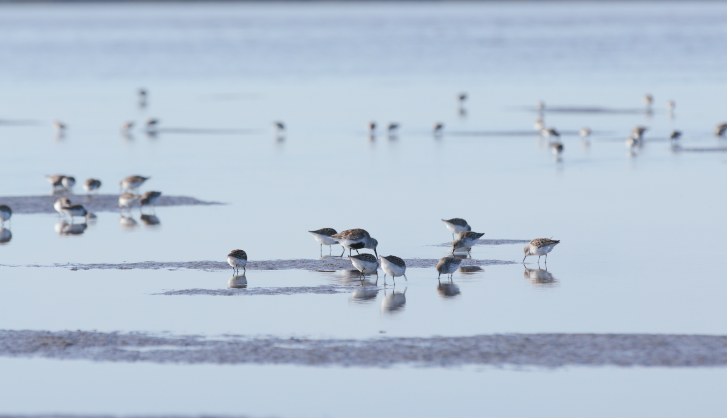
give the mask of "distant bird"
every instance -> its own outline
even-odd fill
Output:
[[[454,235],[464,231],[471,231],[471,227],[468,225],[467,221],[461,218],[453,218],[448,220],[442,219],[446,227],[451,231],[453,235],[454,240]]]
[[[437,123],[434,125],[433,132],[436,136],[437,135],[441,134],[441,130],[442,131],[444,126],[443,123]]]
[[[557,130],[553,128],[548,128],[550,129],[544,129],[541,131],[541,135],[548,138],[560,138],[560,134]]]
[[[58,199],[57,199],[53,206],[55,210],[59,213],[59,216],[64,214],[63,209],[63,208],[71,205],[71,203],[70,199],[66,198],[60,198]]]
[[[551,149],[552,153],[558,156],[564,151],[564,146],[562,143],[558,142],[554,142],[552,143],[551,144]]]
[[[648,128],[641,126],[636,126],[632,131],[632,137],[638,140],[642,140],[643,138],[644,133],[648,130]]]
[[[458,100],[462,105],[468,98],[468,96],[466,92],[463,92],[458,95]]]
[[[454,253],[457,249],[464,248],[469,251],[471,248],[485,233],[480,233],[468,231],[461,231],[455,239],[452,244],[452,252]]]
[[[381,267],[385,274],[392,276],[395,283],[395,277],[402,276],[407,280],[408,280],[405,275],[406,269],[406,264],[403,259],[392,255],[388,256],[384,256],[380,257]]]
[[[545,105],[544,101],[541,100],[537,102],[537,108],[539,111],[543,111],[545,109]]]
[[[639,139],[632,136],[629,136],[626,140],[626,146],[631,149],[640,146],[640,141]]]
[[[146,191],[142,196],[140,200],[140,207],[146,206],[150,206],[154,207],[156,203],[160,198],[163,192],[155,191]]]
[[[4,225],[4,222],[9,220],[11,218],[12,214],[12,210],[9,206],[2,204],[0,204],[0,224]]]
[[[75,217],[85,217],[88,213],[86,209],[80,204],[64,206],[60,209],[62,213],[71,217],[71,222],[72,224]]]
[[[129,211],[133,204],[141,198],[141,196],[135,194],[129,193],[124,193],[119,196],[119,207],[122,211],[125,207]]]
[[[346,248],[349,248],[349,255],[351,255],[351,250],[355,250],[357,251],[364,248],[373,249],[376,255],[378,256],[376,248],[378,244],[377,240],[371,237],[367,231],[362,229],[353,229],[349,230],[346,230],[340,233],[332,235],[329,237],[335,240],[344,247],[344,253]]]
[[[277,121],[273,122],[273,124],[276,128],[278,132],[281,132],[286,130],[285,125],[283,122],[279,121]]]
[[[89,178],[84,182],[83,186],[84,190],[88,193],[98,190],[101,186],[101,181],[97,179]]]
[[[545,131],[546,126],[542,118],[537,118],[534,124],[535,131],[542,132],[544,129]]]
[[[436,264],[436,269],[439,273],[438,280],[441,278],[441,274],[449,275],[450,279],[453,274],[459,267],[461,263],[462,259],[449,256],[440,259],[437,265]]]
[[[653,102],[653,96],[650,94],[646,94],[644,97],[644,103],[646,104],[647,110],[650,110],[652,106]]]
[[[128,121],[121,125],[121,132],[125,134],[129,134],[132,129],[134,125],[134,122],[132,121]]]
[[[589,138],[592,132],[590,128],[586,127],[584,127],[580,129],[579,133],[581,137],[581,138],[585,139]]]
[[[161,121],[159,119],[151,118],[147,120],[145,128],[147,133],[156,133],[158,125]]]
[[[60,121],[56,120],[52,122],[52,123],[57,132],[60,134],[64,133],[67,128],[67,125]]]
[[[378,275],[377,271],[379,266],[379,261],[377,257],[368,253],[353,255],[349,257],[354,267],[361,273],[361,277],[366,274],[370,274],[375,273]]]
[[[722,123],[724,124],[717,125],[714,132],[715,136],[721,137],[726,135],[727,133],[727,123]]]
[[[71,176],[59,175],[46,175],[45,178],[50,182],[54,189],[59,187],[63,189],[69,190],[75,183],[75,178]]]
[[[538,256],[538,263],[540,258],[543,254],[546,258],[546,265],[547,263],[547,254],[552,251],[555,246],[561,241],[557,240],[554,240],[546,238],[540,238],[536,239],[533,239],[529,244],[524,247],[524,253],[523,264],[527,256]]]
[[[393,122],[388,125],[387,130],[390,133],[388,134],[392,134],[394,133],[398,130],[399,126],[399,124]]]
[[[147,180],[151,177],[145,177],[137,175],[133,175],[127,177],[120,181],[120,186],[121,190],[126,190],[126,191],[139,189],[138,188]]]
[[[673,141],[679,140],[681,138],[682,134],[681,132],[677,130],[673,130],[670,135],[670,140]]]
[[[322,253],[322,246],[325,245],[329,246],[329,253],[330,255],[331,246],[339,243],[334,239],[330,237],[337,233],[335,229],[331,228],[323,228],[318,230],[312,231],[307,231],[314,236],[315,240],[320,243],[321,255]]]
[[[376,127],[376,123],[372,121],[372,122],[369,123],[368,126],[369,133],[373,135],[375,133]]]
[[[227,257],[228,264],[232,267],[235,274],[239,274],[239,268],[243,268],[243,271],[246,272],[246,266],[248,258],[246,252],[240,249],[237,249],[230,252]]]
[[[147,97],[147,93],[146,89],[142,88],[139,88],[138,91],[138,95],[140,100],[145,100]]]
[[[670,111],[668,112],[673,112],[675,108],[675,101],[673,100],[669,100],[667,103],[667,109]]]
[[[62,185],[66,190],[70,190],[75,184],[75,178],[71,176],[64,176],[61,180]]]

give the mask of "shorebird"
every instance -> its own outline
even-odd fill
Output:
[[[452,252],[454,253],[457,249],[461,248],[465,248],[469,251],[471,248],[485,233],[480,233],[468,231],[463,231],[458,234],[457,238],[453,241],[452,246]]]
[[[75,178],[71,176],[64,176],[61,180],[62,185],[66,190],[70,190],[75,184]]]
[[[635,148],[639,146],[640,146],[640,140],[632,136],[629,136],[626,140],[626,146],[631,149]]]
[[[139,200],[141,196],[135,194],[129,193],[124,193],[119,196],[119,201],[118,199],[120,211],[126,207],[129,211],[135,202]]]
[[[11,218],[12,214],[12,209],[8,206],[4,204],[0,205],[0,224],[3,225],[5,221],[7,221]]]
[[[644,133],[649,129],[646,127],[640,126],[636,126],[632,131],[632,137],[640,141],[644,138],[643,137]]]
[[[158,124],[160,123],[159,119],[151,118],[147,120],[146,125],[146,132],[148,133],[152,133],[152,134],[156,133]]]
[[[285,126],[283,122],[279,121],[276,121],[272,123],[276,128],[276,129],[279,133],[283,131],[285,131]]]
[[[80,204],[70,205],[60,207],[62,213],[71,217],[71,223],[73,223],[75,217],[85,217],[88,213],[86,209]]]
[[[64,133],[67,128],[67,125],[60,121],[56,120],[55,119],[52,123],[57,132],[60,134]]]
[[[393,122],[388,125],[387,130],[389,134],[395,134],[399,127],[399,124]]]
[[[315,240],[320,243],[320,249],[322,255],[322,246],[325,245],[329,246],[329,255],[331,250],[331,246],[339,243],[334,239],[330,237],[337,233],[335,229],[329,228],[323,228],[318,230],[312,231],[307,231],[314,236]]]
[[[669,100],[667,103],[667,108],[669,112],[673,112],[675,108],[675,101],[673,100]]]
[[[433,131],[434,135],[437,135],[441,134],[442,131],[444,126],[443,123],[436,123],[434,126]]]
[[[405,275],[406,267],[404,260],[395,256],[391,255],[389,256],[384,256],[380,257],[381,267],[385,274],[384,279],[386,278],[386,274],[390,275],[394,280],[395,284],[395,277],[399,276],[403,276],[407,280],[408,280]]]
[[[542,133],[543,130],[545,130],[546,126],[542,118],[537,118],[534,124],[534,129],[540,133]]]
[[[537,239],[533,239],[529,244],[524,247],[524,252],[523,265],[527,256],[538,256],[538,263],[541,256],[545,255],[545,261],[547,265],[547,254],[561,241],[544,238],[539,238]]]
[[[541,100],[537,102],[537,109],[541,112],[545,109],[545,105],[544,101]]]
[[[468,97],[467,93],[463,92],[458,95],[458,100],[460,104],[462,104],[466,101]]]
[[[71,205],[71,203],[70,199],[66,198],[61,198],[57,199],[53,206],[55,210],[59,213],[59,217],[61,216],[60,215],[64,214],[63,209],[62,211],[63,208]]]
[[[541,135],[550,139],[551,138],[556,138],[560,139],[560,134],[555,128],[551,128],[547,129],[545,128],[541,130]]]
[[[139,88],[138,91],[138,95],[140,100],[146,100],[147,96],[147,92],[146,89],[142,88]]]
[[[59,188],[59,187],[63,189],[69,190],[75,183],[75,178],[70,176],[60,175],[46,175],[45,178],[50,182],[54,189]]]
[[[237,249],[230,252],[227,257],[227,261],[232,268],[236,275],[239,273],[239,268],[243,268],[244,274],[246,273],[247,255],[242,249]]]
[[[124,134],[129,134],[132,129],[134,125],[134,122],[132,121],[128,121],[121,125],[121,132]]]
[[[150,206],[154,207],[156,203],[162,195],[162,192],[156,191],[146,191],[142,196],[140,200],[140,209],[144,206]]]
[[[680,139],[682,135],[681,131],[675,130],[673,130],[670,135],[670,140],[672,141],[676,141]]]
[[[589,138],[592,132],[590,128],[586,127],[584,127],[580,129],[579,134],[581,137],[581,138],[585,140],[585,139]]]
[[[367,253],[350,256],[350,260],[355,268],[360,271],[362,277],[366,274],[370,274],[375,273],[378,275],[377,271],[379,266],[378,258],[373,255]]]
[[[376,255],[378,256],[376,248],[378,244],[377,240],[371,237],[367,231],[362,229],[350,229],[337,234],[331,235],[330,238],[334,239],[345,248],[341,255],[342,257],[346,247],[349,249],[349,256],[351,256],[351,250],[355,250],[357,251],[364,248],[373,249]]]
[[[551,150],[554,155],[559,156],[561,155],[564,149],[564,145],[562,143],[558,142],[555,142],[551,143]]]
[[[650,94],[646,94],[644,97],[644,102],[646,105],[647,110],[650,111],[653,103],[653,96]]]
[[[442,219],[446,227],[451,231],[453,235],[454,240],[454,235],[464,231],[471,231],[471,227],[468,224],[466,220],[459,218],[453,218],[448,220]]]
[[[725,136],[725,135],[727,132],[727,123],[722,123],[724,124],[720,124],[715,128],[714,135],[720,137]]]
[[[101,181],[97,179],[89,178],[84,182],[83,186],[84,190],[88,193],[98,190],[101,186]]]
[[[441,278],[441,274],[449,275],[450,279],[453,274],[459,267],[461,263],[462,259],[449,256],[440,259],[437,265],[436,264],[436,269],[439,273],[438,280]]]
[[[150,177],[145,177],[137,175],[133,175],[127,177],[120,181],[120,187],[122,191],[124,190],[128,191],[131,190],[135,190],[139,188],[146,180],[150,179]]]

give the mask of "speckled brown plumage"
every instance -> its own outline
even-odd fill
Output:
[[[227,255],[230,257],[236,258],[238,259],[247,260],[247,255],[244,250],[237,249],[232,251]]]
[[[321,229],[313,231],[308,231],[311,233],[317,234],[330,237],[336,234],[337,234],[336,230],[332,228],[321,228]]]
[[[557,244],[561,241],[557,240],[554,240],[546,238],[539,238],[537,239],[533,239],[529,244],[537,248],[541,248],[550,245]]]
[[[331,238],[337,239],[358,240],[365,238],[370,238],[370,234],[366,230],[362,229],[350,229],[337,234],[331,235]]]
[[[357,259],[366,262],[377,262],[377,258],[373,255],[371,254],[365,253],[363,254],[353,255],[349,257],[352,258]]]

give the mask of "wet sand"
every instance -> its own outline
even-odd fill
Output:
[[[510,334],[463,337],[404,338],[386,338],[362,340],[286,338],[248,338],[240,336],[226,336],[222,338],[206,338],[198,336],[161,337],[140,333],[110,333],[75,331],[7,331],[0,331],[0,356],[13,357],[39,357],[52,359],[197,364],[203,363],[222,364],[289,364],[310,366],[385,367],[400,365],[431,367],[453,367],[469,365],[557,367],[576,366],[710,367],[727,365],[727,336],[650,334]]]
[[[72,204],[81,204],[90,212],[119,212],[118,194],[77,195],[71,194],[57,194],[59,195],[35,196],[16,196],[0,197],[0,204],[4,204],[12,208],[14,214],[23,214],[56,213],[53,205],[58,198],[63,197],[68,197],[72,202]],[[209,205],[218,205],[223,203],[202,201],[192,197],[180,196],[168,196],[162,195],[154,206]]]

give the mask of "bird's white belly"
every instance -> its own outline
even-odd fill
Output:
[[[399,266],[387,261],[386,259],[382,258],[381,261],[381,267],[384,272],[389,275],[393,277],[403,276],[405,273],[406,267]]]
[[[227,260],[229,264],[233,267],[238,267],[236,268],[244,267],[246,266],[247,260],[240,259],[230,256],[228,256]]]
[[[378,262],[373,262],[363,261],[353,258],[351,260],[355,268],[365,274],[368,273],[375,273],[378,268]]]
[[[354,240],[342,239],[336,242],[347,248],[349,248],[353,245],[358,244],[362,242],[361,240]]]
[[[540,256],[545,255],[552,251],[552,250],[556,244],[553,244],[538,248],[531,246],[531,254],[534,255]]]
[[[453,233],[457,234],[460,232],[467,231],[467,228],[462,226],[456,225],[449,223],[445,222],[446,227]]]
[[[333,245],[338,244],[338,241],[328,236],[317,234],[313,234],[314,238],[320,243],[324,245]]]

